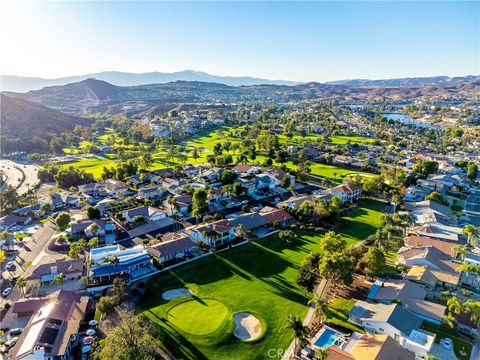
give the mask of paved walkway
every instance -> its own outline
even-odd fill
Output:
[[[309,308],[306,316],[303,322],[304,326],[309,326],[312,321],[313,317],[314,319],[315,305],[311,304]],[[295,338],[291,343],[290,345],[285,351],[282,357],[282,360],[286,360],[290,359],[293,354],[295,346]],[[317,296],[322,296],[327,284],[327,281],[324,279],[322,279],[315,292]]]

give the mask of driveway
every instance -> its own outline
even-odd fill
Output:
[[[447,350],[443,348],[440,344],[434,343],[432,346],[431,353],[435,356],[439,358],[441,360],[458,360],[454,353],[453,348],[451,350]]]

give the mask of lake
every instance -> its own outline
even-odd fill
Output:
[[[411,125],[413,125],[417,127],[425,127],[431,129],[443,130],[443,127],[438,125],[434,125],[424,121],[412,119],[409,115],[404,114],[400,113],[382,113],[382,116],[390,120],[398,121],[404,124]]]

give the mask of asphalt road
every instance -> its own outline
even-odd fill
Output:
[[[26,164],[10,161],[12,160],[0,160],[0,168],[5,174],[7,178],[7,184],[15,187],[20,186],[17,190],[19,194],[23,194],[27,192],[29,188],[35,185],[39,181],[37,175],[38,170],[39,166],[30,164]],[[20,185],[20,181],[23,177],[22,170],[25,175],[25,179]],[[20,168],[21,170],[17,169]]]
[[[56,227],[50,221],[46,221],[43,225],[32,237],[32,239],[20,250],[18,255],[14,259],[15,266],[11,271],[5,270],[3,273],[3,279],[9,280],[16,275],[21,275],[26,271],[22,266],[23,263],[30,261],[34,264],[38,263],[46,254],[45,250],[47,247],[50,240],[54,234]],[[6,301],[14,302],[21,298],[22,295],[20,290],[15,286],[10,294],[7,298],[1,297],[0,305],[2,308]],[[3,283],[2,290],[8,286]]]

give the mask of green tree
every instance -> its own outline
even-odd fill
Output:
[[[466,224],[462,230],[463,234],[467,235],[468,239],[468,240],[469,245],[472,241],[473,240],[478,238],[480,233],[478,228],[473,225],[469,224]]]
[[[139,360],[152,360],[157,358],[161,358],[159,350],[156,344],[162,337],[158,330],[153,327],[149,321],[124,310],[117,310],[118,315],[117,319],[113,327],[109,329],[106,337],[104,340],[96,357],[100,360],[128,360],[132,359]]]
[[[297,345],[297,340],[303,340],[306,335],[308,332],[308,328],[304,325],[302,321],[298,315],[288,314],[285,319],[284,321],[283,328],[292,330],[294,332],[295,338],[295,349]]]
[[[91,248],[96,248],[98,246],[99,242],[99,241],[98,237],[92,237],[88,242],[88,247]]]
[[[425,200],[430,200],[436,202],[440,204],[447,204],[446,200],[444,198],[439,192],[434,191],[425,197]]]
[[[284,241],[285,241],[286,244],[290,246],[295,243],[296,238],[296,234],[291,230],[283,230],[279,232],[279,238]]]
[[[236,180],[238,176],[234,171],[228,169],[223,171],[220,180],[221,180],[223,184],[231,184]]]
[[[457,315],[461,313],[464,309],[464,307],[457,297],[458,296],[452,296],[447,302],[447,307],[449,311],[450,312]]]
[[[320,241],[320,249],[322,253],[322,254],[327,253],[341,252],[345,250],[346,248],[347,243],[345,239],[344,239],[338,234],[332,231],[328,231]]]
[[[479,170],[478,166],[477,164],[473,162],[469,162],[467,165],[467,176],[470,180],[475,181],[478,176]]]
[[[314,295],[310,300],[308,304],[311,305],[309,306],[314,305],[315,310],[314,311],[315,316],[319,319],[322,324],[323,320],[328,310],[329,302],[324,298]]]
[[[367,270],[367,276],[370,278],[375,278],[380,275],[384,268],[386,263],[385,254],[378,248],[372,245],[364,256],[364,260],[366,264]]]
[[[25,296],[25,289],[27,285],[27,283],[24,277],[19,277],[16,282],[16,286],[22,291],[22,296]]]
[[[90,220],[95,219],[99,219],[101,216],[100,211],[97,207],[91,206],[89,206],[86,211],[87,215],[87,216]]]
[[[198,218],[202,215],[208,211],[208,207],[207,200],[208,196],[206,190],[204,189],[198,189],[193,193],[192,200],[192,216],[196,217],[198,224]]]
[[[64,277],[63,273],[58,273],[60,274],[55,275],[51,283],[55,285],[59,285],[60,283],[62,290],[63,288],[64,281]]]
[[[56,219],[56,225],[62,230],[66,229],[67,227],[70,223],[71,219],[69,213],[65,212],[63,212],[59,214]]]

